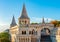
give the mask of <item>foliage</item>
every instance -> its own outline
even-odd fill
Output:
[[[50,23],[54,24],[55,27],[60,27],[60,21],[55,20],[50,22]]]
[[[10,42],[9,37],[10,36],[8,32],[3,32],[1,33],[0,34],[0,42]]]

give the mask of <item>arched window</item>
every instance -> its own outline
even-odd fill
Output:
[[[18,22],[21,24],[21,21]]]
[[[34,34],[34,33],[33,29],[32,31],[29,31],[29,34]]]
[[[33,28],[32,33],[33,34],[35,34],[35,30]]]
[[[26,34],[26,31],[22,31],[22,34]]]
[[[33,34],[36,35],[37,33],[38,32],[33,29],[32,31],[29,31],[29,34]]]

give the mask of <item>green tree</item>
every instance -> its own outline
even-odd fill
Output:
[[[9,37],[10,39],[10,36],[8,32],[4,32],[0,33],[0,42],[10,42]]]

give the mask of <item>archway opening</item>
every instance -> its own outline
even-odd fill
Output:
[[[50,35],[50,30],[47,28],[45,28],[41,30],[41,37],[40,42],[52,42]]]

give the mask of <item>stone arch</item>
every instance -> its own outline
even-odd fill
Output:
[[[44,28],[42,29],[41,30],[41,37],[40,42],[52,42],[50,35],[50,31],[51,32],[49,28]]]
[[[41,30],[41,35],[50,35],[50,31],[51,32],[49,28],[44,28],[42,29]]]

